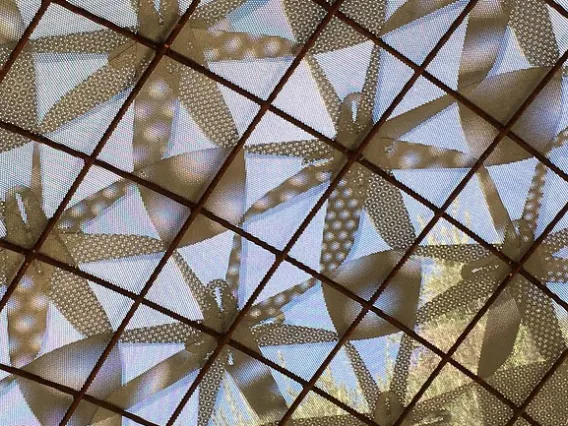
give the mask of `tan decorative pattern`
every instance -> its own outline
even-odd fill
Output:
[[[299,425],[444,426],[557,426],[565,423],[568,344],[568,198],[567,103],[568,13],[563,2],[551,0],[193,0],[0,0],[0,426],[60,426],[180,425],[189,426]]]

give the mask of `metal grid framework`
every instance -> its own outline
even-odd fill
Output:
[[[4,309],[32,262],[37,260],[72,273],[133,300],[132,306],[115,333],[82,388],[78,391],[18,368],[0,363],[0,370],[56,389],[73,397],[73,401],[60,425],[67,424],[80,402],[84,400],[145,425],[156,424],[113,404],[87,394],[88,389],[139,306],[144,305],[208,334],[217,340],[217,345],[167,424],[173,424],[222,349],[228,344],[304,386],[279,423],[286,424],[305,396],[312,390],[366,424],[377,425],[372,420],[314,385],[367,312],[372,312],[399,329],[439,356],[441,360],[394,425],[400,425],[446,364],[452,365],[512,409],[514,414],[506,426],[512,425],[520,418],[535,426],[540,424],[524,411],[568,355],[568,349],[563,352],[521,405],[517,405],[478,376],[452,358],[459,346],[515,276],[519,274],[568,311],[568,304],[525,269],[524,264],[568,210],[568,203],[563,206],[536,241],[518,261],[509,257],[450,215],[447,210],[501,141],[507,136],[568,183],[568,175],[511,129],[522,114],[568,58],[568,52],[563,54],[508,122],[503,124],[459,92],[451,88],[425,70],[479,0],[471,0],[421,64],[417,64],[339,10],[343,0],[330,4],[323,0],[312,0],[328,13],[299,52],[268,98],[264,100],[213,72],[197,62],[170,49],[171,45],[199,4],[199,0],[194,1],[162,44],[130,31],[63,0],[44,0],[36,14],[0,71],[0,83],[7,76],[50,4],[56,4],[154,50],[155,56],[140,78],[92,153],[89,155],[7,122],[0,121],[1,128],[80,159],[84,162],[83,167],[54,215],[32,248],[26,248],[0,239],[0,247],[22,254],[25,260],[0,301],[0,310]],[[104,146],[160,60],[166,56],[216,81],[259,105],[260,109],[199,200],[193,202],[135,174],[124,171],[98,158]],[[160,262],[139,294],[124,289],[112,283],[41,253],[40,249],[58,221],[67,205],[92,166],[97,166],[165,196],[191,209],[191,213],[169,246]],[[276,248],[217,215],[204,206],[234,158],[263,116],[268,110],[346,155],[347,161],[283,249]],[[348,171],[357,163],[372,171],[434,212],[433,217],[369,300],[364,299],[325,275],[316,271],[290,256],[290,250]],[[333,140],[273,105],[275,99],[326,26],[334,16],[411,68],[414,74],[358,147],[352,150]],[[444,352],[374,304],[396,274],[440,219],[446,220],[509,266],[510,271],[449,350]],[[498,134],[442,206],[438,207],[379,167],[363,158],[362,152],[390,115],[421,76],[464,105],[498,130]],[[146,298],[150,288],[166,264],[184,234],[198,215],[203,215],[275,255],[275,261],[226,333],[220,333],[199,322],[190,320]],[[284,260],[359,303],[363,309],[311,379],[307,381],[233,339],[232,334],[278,267]],[[552,0],[542,1],[568,19],[568,12]]]

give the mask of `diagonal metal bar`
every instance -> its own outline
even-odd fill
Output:
[[[98,373],[112,349],[117,343],[121,335],[140,304],[181,240],[183,236],[203,207],[233,160],[237,155],[256,126],[267,111],[269,106],[277,96],[300,63],[323,29],[334,15],[329,12],[322,21],[297,55],[288,69],[265,102],[241,137],[238,143],[234,146],[215,176],[202,195],[187,219],[169,246],[159,263],[118,328],[97,362],[80,392],[61,423],[61,426],[67,422]],[[172,40],[168,40],[164,54],[172,43],[174,36]],[[188,10],[185,16],[187,21],[191,12]],[[336,5],[337,9],[343,0],[339,0]],[[196,381],[200,380],[199,375]]]
[[[451,27],[424,61],[422,71],[418,70],[407,82],[367,135],[359,145],[353,156],[348,157],[347,161],[331,182],[325,192],[318,200],[284,248],[283,255],[288,254],[319,210],[327,200],[354,163],[362,156],[362,152],[407,93],[426,67],[428,62],[432,60],[445,42],[451,36],[450,32],[456,29],[477,1],[472,0],[456,20],[452,23]],[[227,341],[251,308],[254,302],[284,259],[282,255],[275,259],[273,264],[253,292],[242,310],[238,313],[225,335],[203,367],[195,381],[191,386],[174,413],[167,426],[171,426],[196,389],[200,381],[211,367]],[[301,400],[314,385],[309,383],[302,390],[300,394],[284,415],[284,423],[287,416],[291,415],[297,406],[293,404]],[[340,6],[339,0],[328,10],[328,17],[336,12]]]
[[[198,7],[200,0],[194,0],[170,32],[164,43],[156,53],[152,60],[136,84],[123,105],[93,152],[85,162],[83,169],[67,194],[63,202],[58,208],[54,217],[58,220],[72,196],[87,173],[89,169],[93,164],[124,115],[146,82],[168,50],[192,14]],[[101,355],[80,391],[75,397],[71,405],[60,423],[63,426],[68,422],[92,383],[110,352],[120,337],[120,327],[113,335],[109,343]],[[55,225],[56,221],[51,221],[45,234],[44,240],[50,231]],[[128,322],[129,318],[125,318],[126,321],[121,326],[125,327]],[[127,314],[134,314],[135,308],[131,309]],[[32,254],[36,253],[38,248],[34,247]],[[38,241],[39,245],[43,242],[41,236]],[[138,306],[135,302],[132,306]]]
[[[402,414],[395,426],[400,425],[416,404],[427,389],[443,368],[449,361],[469,333],[476,325],[490,308],[507,286],[510,281],[514,278],[521,268],[524,263],[534,252],[556,225],[568,211],[568,203],[561,209],[542,233],[525,253],[521,258],[518,265],[510,271],[508,275],[503,279],[494,292],[470,322],[426,381]]]
[[[126,179],[132,180],[154,191],[162,194],[190,208],[194,207],[194,203],[151,182],[145,180],[131,173],[126,172],[100,160],[95,160],[94,164],[117,174]],[[13,125],[0,122],[0,127],[15,132],[35,141],[42,143],[76,157],[86,159],[88,155],[52,141],[40,135],[37,135]],[[444,212],[441,216],[508,264],[513,267],[517,262],[510,259],[503,253],[495,248],[455,219]],[[360,162],[368,168],[379,174],[384,178],[435,212],[440,209],[413,191],[373,164],[361,158]],[[272,247],[250,234],[221,218],[204,208],[202,214],[232,230],[247,239],[278,255],[280,251]],[[565,302],[522,267],[520,273],[531,282],[537,286],[557,303],[568,311],[568,306]],[[288,256],[286,260],[308,273],[313,275],[317,273],[294,259]],[[479,379],[475,374],[472,378]],[[346,297],[352,297],[348,293]],[[480,384],[484,383],[481,379]]]
[[[36,374],[14,367],[1,363],[0,364],[0,370],[10,374],[54,389],[74,397],[79,391],[69,387],[46,379]],[[87,401],[93,404],[133,420],[140,424],[147,426],[160,426],[139,416],[121,409],[113,404],[107,402],[91,396],[83,398]]]
[[[81,16],[90,20],[117,33],[145,46],[156,51],[156,52],[163,48],[163,43],[155,41],[141,34],[133,32],[126,28],[118,25],[89,11],[66,0],[50,0],[51,2],[64,8],[77,15]],[[164,54],[169,57],[169,50]]]
[[[116,127],[142,87],[153,71],[161,58],[169,48],[169,44],[165,44],[156,54],[135,85],[113,120],[103,135],[92,153],[85,159],[84,164],[53,216],[49,219],[45,228],[40,235],[10,284],[0,300],[0,311],[4,308],[30,265],[36,257],[46,239],[57,223],[71,199],[84,179]],[[180,30],[176,26],[175,31]]]
[[[253,102],[261,105],[266,101],[221,76],[216,74],[204,66],[192,59],[184,56],[173,50],[169,50],[166,55],[172,59],[185,65],[227,87]],[[141,35],[130,31],[75,5],[71,4],[66,0],[50,0],[53,2],[110,29],[134,40],[150,48],[157,50],[160,46],[153,41]],[[467,107],[499,130],[503,129],[504,125],[476,104],[460,93],[450,87],[426,70],[424,70],[422,76],[459,102]],[[420,66],[348,16],[339,11],[336,17],[372,41],[412,69],[416,71]],[[269,111],[288,121],[313,136],[321,140],[348,156],[352,151],[336,141],[324,135],[296,118],[274,106],[270,104]],[[568,181],[568,175],[554,164],[545,156],[535,149],[516,133],[509,129],[508,136],[551,169]],[[542,0],[561,13],[568,20],[568,12],[552,0]],[[310,0],[327,10],[330,6],[324,0]],[[364,158],[357,160],[361,163],[365,162]]]
[[[512,426],[516,421],[519,417],[527,415],[526,410],[530,404],[546,384],[553,376],[554,374],[566,360],[568,357],[568,348],[566,348],[538,382],[531,392],[515,412],[513,416],[505,426]]]
[[[453,202],[488,157],[540,92],[549,82],[568,57],[567,51],[549,71],[530,94],[489,146],[483,153],[470,170],[450,195],[442,207],[445,211]],[[447,356],[442,359],[440,368],[435,370],[400,416],[394,426],[399,426],[437,375],[443,366],[452,355],[481,317],[476,315],[449,351]],[[380,296],[390,281],[437,222],[441,215],[436,214],[427,225],[412,245],[379,287],[370,300],[374,303]],[[364,309],[346,331],[340,340],[310,380],[310,384],[312,388],[323,372],[369,310]],[[310,387],[306,387],[294,402],[282,420],[282,424],[286,423],[301,400],[309,391]],[[514,274],[504,279],[505,284],[501,286],[494,293],[496,298]],[[527,257],[523,257],[522,261],[513,269],[514,273],[520,270],[523,262]],[[536,249],[537,245],[533,243],[532,250]],[[490,304],[486,304],[484,308],[489,309]],[[527,254],[533,254],[530,248]]]
[[[59,261],[41,253],[37,254],[37,260],[78,276],[100,286],[118,293],[133,300],[137,300],[138,294],[125,289],[105,280],[83,271],[78,268]],[[143,299],[141,303],[146,306],[211,336],[218,339],[224,335],[200,322],[189,319],[173,311],[147,299]],[[233,339],[229,339],[228,344],[265,364],[301,384],[305,384],[306,380],[300,377]],[[137,416],[124,409],[87,394],[82,398],[98,405],[138,421]],[[318,394],[363,421],[369,421],[363,415],[341,401],[324,391],[319,390]],[[0,239],[0,247],[25,255],[30,250]],[[30,373],[28,379],[47,385],[58,389],[61,385]],[[22,371],[26,371],[11,366],[11,370]],[[40,377],[39,381],[33,377]],[[74,395],[80,391],[74,391]]]
[[[517,262],[511,259],[501,251],[493,245],[487,242],[474,232],[441,209],[379,167],[365,159],[360,159],[359,163],[371,170],[396,187],[427,207],[435,213],[440,213],[442,217],[511,267],[515,266]],[[191,209],[195,208],[195,202],[185,198],[153,182],[144,179],[132,173],[127,172],[101,160],[96,159],[93,164],[118,175],[124,179],[130,180],[155,192],[165,196]],[[43,136],[35,134],[12,124],[0,121],[0,127],[18,134],[32,140],[81,159],[87,159],[89,155],[53,141]],[[201,212],[205,216],[271,252],[276,255],[282,252],[228,221],[218,216],[204,207]],[[524,277],[538,287],[568,311],[568,305],[554,293],[526,270],[522,268],[520,272]],[[562,178],[568,181],[568,176],[560,170]],[[353,151],[346,149],[348,156],[353,155]],[[286,260],[293,262],[293,258],[287,255]]]
[[[261,106],[265,101],[230,81],[216,74],[194,60],[184,56],[170,49],[165,55],[201,73],[236,92]],[[51,0],[54,2],[101,25],[118,32],[148,47],[156,49],[160,46],[151,40],[141,35],[132,32],[92,13],[69,3],[65,0]],[[451,88],[425,69],[422,76],[495,127],[499,130],[504,129],[504,125],[472,101],[457,91]],[[417,64],[371,32],[352,19],[338,11],[338,18],[391,54],[415,71],[420,68]],[[268,110],[348,156],[354,155],[354,151],[314,129],[300,120],[274,106],[270,105]],[[568,182],[568,174],[562,170],[513,131],[509,129],[506,135]],[[377,167],[361,157],[358,162],[369,169],[377,171]],[[562,10],[562,15],[568,18],[568,13],[552,0],[542,0],[552,5],[558,10]],[[330,6],[323,0],[311,0],[327,10]],[[434,212],[438,207],[433,209],[429,206]]]
[[[461,344],[505,289],[508,284],[516,275],[521,269],[523,265],[531,256],[566,213],[568,210],[568,203],[566,203],[562,209],[558,212],[539,237],[532,244],[509,274],[504,278],[490,297],[469,323],[461,334],[456,340],[450,349],[417,393],[396,422],[394,426],[399,426],[409,414],[425,392],[457,350]],[[568,58],[568,52],[565,52],[531,94],[507,124],[506,127],[510,129],[538,94],[552,78]],[[501,137],[496,138],[497,144],[506,134],[506,132],[500,132]],[[496,145],[495,140],[492,145]]]
[[[19,56],[22,52],[34,31],[51,3],[51,0],[42,0],[40,7],[21,36],[4,64],[0,66],[0,85],[7,75]]]
[[[335,281],[294,259],[289,257],[288,261],[312,276],[357,302],[402,331],[440,357],[446,356],[444,352],[411,329],[407,326]],[[138,295],[134,293],[80,269],[39,253],[37,259],[38,260],[75,275],[134,300]],[[176,320],[186,324],[217,339],[221,338],[223,334],[197,321],[191,320],[152,301],[145,299],[141,303]],[[307,381],[231,338],[228,342],[229,345],[254,358],[303,385],[307,384]],[[450,359],[449,363],[483,387],[512,409],[517,409],[515,404],[482,379],[455,360]],[[331,402],[339,406],[346,411],[357,416],[362,415],[339,400],[316,387],[314,391]],[[128,417],[132,415],[130,412],[106,402],[101,403],[97,398],[86,395],[84,399],[91,398],[93,403]],[[0,247],[25,255],[30,250],[0,239]],[[268,249],[274,254],[280,253],[278,249],[268,245]],[[48,385],[52,382],[42,379],[41,383]],[[35,380],[32,376],[29,380]]]

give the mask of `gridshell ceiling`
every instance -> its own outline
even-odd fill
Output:
[[[0,426],[272,426],[562,426],[568,417],[568,0],[159,0],[0,0]]]

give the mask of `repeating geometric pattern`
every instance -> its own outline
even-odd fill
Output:
[[[0,426],[234,425],[370,426],[558,426],[568,419],[568,156],[568,2],[555,0],[99,0],[0,0]]]

